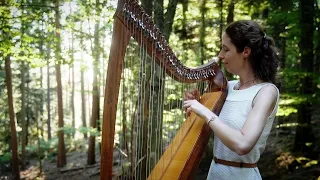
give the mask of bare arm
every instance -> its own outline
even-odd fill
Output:
[[[209,123],[211,128],[215,134],[222,142],[225,145],[230,149],[240,155],[246,154],[250,152],[258,140],[261,135],[266,123],[268,117],[271,113],[274,108],[277,98],[278,93],[276,89],[271,85],[267,85],[260,90],[255,98],[253,102],[253,107],[247,118],[243,127],[241,130],[237,130],[229,126],[222,121],[211,111],[195,100],[188,100],[184,102],[184,107],[186,110],[187,114],[191,111],[204,118],[207,122],[215,116],[215,120]]]
[[[258,140],[261,135],[266,123],[268,117],[271,113],[274,108],[277,98],[277,90],[272,86],[269,85],[262,88],[258,93],[253,103],[253,107],[247,118],[243,127],[240,131],[232,128],[227,125],[218,118],[214,121],[209,124],[211,128],[214,132],[217,137],[230,149],[236,152],[237,154],[242,155],[249,153],[252,149]],[[214,114],[209,112],[205,119],[210,120]]]

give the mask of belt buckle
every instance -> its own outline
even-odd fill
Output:
[[[240,168],[244,167],[243,166],[243,162],[240,162]]]

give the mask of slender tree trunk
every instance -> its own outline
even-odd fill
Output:
[[[129,150],[128,148],[127,131],[127,115],[126,117],[127,111],[127,104],[126,106],[127,97],[126,97],[128,93],[127,92],[126,81],[123,81],[122,86],[122,119],[123,117],[122,122],[122,126],[123,126],[122,130],[123,136],[123,143],[120,144],[124,144],[122,145],[124,146],[119,148],[125,149],[128,154]]]
[[[64,125],[63,112],[63,99],[61,77],[61,66],[60,68],[61,60],[61,54],[60,56],[61,51],[60,42],[61,42],[60,37],[60,23],[59,0],[56,0],[56,5],[55,9],[56,17],[56,36],[57,40],[56,49],[56,55],[57,61],[55,66],[56,74],[57,88],[58,108],[58,119],[59,117],[58,124],[58,140],[59,138],[58,147],[58,156],[57,167],[62,167],[66,165],[66,159],[64,137],[64,133],[63,129]]]
[[[166,12],[165,15],[163,25],[164,23],[164,28],[162,29],[161,30],[166,39],[169,40],[170,35],[172,31],[173,23],[176,11],[177,3],[178,5],[178,0],[169,0],[169,4]]]
[[[25,91],[26,97],[26,103],[25,101],[26,105],[26,145],[25,143],[26,147],[29,143],[29,131],[28,131],[30,123],[30,119],[32,118],[31,111],[32,107],[29,107],[29,105],[28,100],[30,99],[29,82],[27,79],[26,86],[26,93]],[[26,67],[26,77],[30,77],[29,71],[29,67],[27,65]]]
[[[95,59],[93,63],[94,72],[93,77],[93,81],[92,110],[92,115],[90,123],[91,128],[93,129],[97,127],[97,121],[99,120],[100,104],[99,82],[99,61],[100,55],[99,46],[100,48],[99,39],[99,21],[96,21],[95,27],[94,40],[94,45],[93,54],[95,58]],[[87,163],[89,165],[95,164],[95,135],[91,134],[89,138],[88,158]],[[97,13],[96,17],[99,18],[100,16],[100,9],[99,1],[97,0],[96,3],[96,13]]]
[[[66,165],[66,159],[64,137],[64,133],[63,129],[64,125],[63,116],[63,107],[62,90],[61,75],[60,64],[56,64],[55,67],[56,71],[57,85],[58,106],[58,119],[59,117],[58,124],[58,140],[59,138],[58,147],[58,156],[57,167],[62,167]]]
[[[37,132],[36,135],[37,133],[37,138],[38,150],[37,148],[38,154],[37,152],[38,156],[38,160],[40,173],[42,172],[42,168],[41,155],[41,150],[40,146],[41,148],[40,141],[41,143],[40,138],[40,134],[39,132],[41,128],[40,129],[39,122],[39,113],[37,104],[35,104],[34,107],[35,112],[35,116]]]
[[[71,73],[72,71],[71,76],[71,95],[70,102],[72,117],[72,126],[74,130],[75,128],[75,107],[74,103],[75,89],[75,84],[74,77],[75,79],[74,68],[74,35],[72,30],[71,47]],[[73,132],[72,135],[73,138],[75,136],[75,132]]]
[[[219,5],[220,9],[219,14],[220,12],[220,25],[219,27],[220,31],[219,29],[220,44],[220,50],[222,47],[222,41],[223,25],[223,0],[219,0]],[[221,61],[219,61],[220,68],[222,66]]]
[[[205,17],[207,10],[206,6],[207,0],[200,0],[200,6],[201,20],[199,36],[199,54],[200,64],[204,64],[204,60],[206,60],[205,50],[206,50],[205,44],[206,31],[205,33],[206,25],[206,21]],[[201,94],[204,92],[205,84],[204,82],[201,82],[197,83],[197,88],[200,92]]]
[[[307,74],[302,80],[301,94],[311,96],[314,90],[312,84],[313,59],[314,58],[313,49],[314,48],[313,43],[313,39],[314,7],[314,0],[300,0],[300,23],[302,31],[301,30],[300,41],[299,45],[301,56],[301,66],[302,72]],[[294,148],[296,151],[300,151],[305,153],[309,155],[311,154],[311,148],[306,145],[308,143],[312,143],[314,140],[314,135],[312,134],[311,117],[311,97],[309,100],[299,105],[298,110],[298,123],[295,140]]]
[[[23,169],[24,170],[26,166],[26,154],[27,134],[27,129],[26,106],[26,93],[25,88],[26,90],[25,83],[25,74],[26,67],[24,61],[22,61],[21,64],[21,84],[20,88],[21,92],[21,122],[20,122],[22,126],[21,145],[21,169]],[[20,18],[21,24],[21,29],[20,27],[21,33],[21,41],[20,48],[23,48],[24,44],[23,39],[24,39],[25,27],[26,25],[24,20],[22,19],[24,18]],[[26,15],[24,11],[25,11],[23,6],[22,9],[22,16],[25,15]],[[22,56],[25,54],[23,52],[19,54]],[[23,3],[23,2],[24,1],[20,2]]]
[[[228,6],[228,11],[227,20],[227,24],[229,24],[234,21],[234,10],[235,4],[234,0],[231,0]]]
[[[40,104],[39,102],[40,106],[39,110],[40,112],[40,126],[41,124],[40,131],[41,133],[40,134],[43,139],[44,136],[43,131],[44,133],[43,126],[43,117],[44,107],[43,109],[44,103],[44,91],[41,91],[40,100]],[[43,86],[43,67],[41,67],[40,70],[40,88],[43,89],[44,89]],[[42,54],[43,56],[43,53]]]
[[[41,91],[40,94],[40,108],[39,106],[40,118],[39,116],[40,126],[42,126],[38,128],[40,128],[40,134],[42,138],[44,137],[43,132],[44,131],[43,126],[43,122],[44,104],[44,99],[45,95],[44,91]],[[44,41],[43,30],[44,32],[43,24],[43,20],[39,21],[39,27],[37,27],[41,30],[40,37],[39,48],[42,59],[45,60],[45,54],[43,48]],[[40,87],[42,90],[44,89],[43,84],[43,67],[41,67],[40,70]]]
[[[80,71],[81,75],[81,99],[82,115],[82,125],[85,129],[87,127],[86,118],[86,110],[87,112],[86,103],[86,96],[85,92],[84,75],[84,67],[81,67]],[[83,47],[83,37],[81,37],[80,40],[80,46]],[[84,60],[82,50],[81,52],[81,58],[82,64]],[[87,139],[87,134],[85,131],[83,134],[85,139]],[[82,28],[82,24],[81,22],[81,26]],[[84,66],[84,65],[85,64],[81,65]]]
[[[22,60],[21,69],[21,89],[21,116],[22,130],[21,153],[21,168],[24,169],[25,169],[26,153],[27,135],[27,127],[26,110],[26,93],[25,88],[26,90],[25,83],[25,72],[26,66],[25,68],[25,64]]]
[[[47,130],[48,140],[51,140],[51,107],[50,90],[50,67],[49,56],[48,58],[47,56]],[[48,49],[49,53],[48,51],[48,56],[51,54],[50,53],[50,46]]]
[[[234,7],[235,5],[234,0],[231,0],[228,6],[228,11],[227,20],[227,24],[229,24],[233,22],[234,20]],[[233,75],[227,71],[224,72],[228,80],[232,80],[233,79]]]
[[[320,22],[318,21],[317,20],[316,27],[317,31],[316,36],[317,41],[316,42],[315,49],[314,53],[315,51],[314,64],[314,71],[315,73],[319,73],[320,71]],[[317,1],[315,1],[316,5],[316,15],[315,15],[316,17],[320,17],[320,9],[319,5]]]
[[[82,115],[82,126],[86,128],[87,127],[86,122],[86,100],[85,96],[84,81],[84,70],[82,67],[80,72],[81,74],[81,99]],[[85,139],[87,139],[87,134],[85,131],[83,134]]]
[[[183,8],[182,12],[183,16],[182,23],[182,34],[181,36],[183,40],[182,47],[183,45],[183,52],[182,57],[185,62],[188,61],[188,57],[187,50],[188,52],[187,41],[188,37],[187,36],[187,17],[186,13],[188,9],[188,0],[183,0],[182,4]]]
[[[9,112],[10,120],[11,140],[11,150],[12,156],[11,160],[12,166],[12,179],[17,180],[21,179],[20,178],[19,166],[18,153],[18,145],[17,138],[16,125],[14,108],[13,103],[13,97],[12,82],[11,63],[10,56],[6,56],[5,59],[6,82],[8,99]]]
[[[76,128],[75,123],[75,106],[74,102],[75,90],[75,79],[74,81],[75,76],[74,67],[74,63],[71,68],[73,69],[71,69],[72,71],[72,80],[71,84],[72,82],[71,86],[72,84],[71,93],[71,100],[70,98],[71,103],[70,106],[71,104],[72,118],[72,127],[75,129]],[[73,138],[75,136],[75,132],[73,132],[72,134]]]
[[[204,64],[204,60],[206,59],[205,50],[205,38],[206,34],[205,29],[206,29],[205,16],[207,11],[206,4],[207,1],[205,0],[200,0],[200,6],[201,20],[199,36],[199,52],[200,64]]]

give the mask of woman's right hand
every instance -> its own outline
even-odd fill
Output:
[[[195,99],[199,101],[200,99],[200,95],[198,89],[192,89],[194,90],[190,90],[186,92],[185,91],[184,97],[184,101],[188,100],[192,100]]]
[[[194,90],[190,90],[184,93],[184,101],[191,100],[196,99],[194,100],[200,101],[200,95],[198,89],[192,89]],[[190,116],[191,112],[192,111],[189,111],[186,109],[185,108],[186,116]]]

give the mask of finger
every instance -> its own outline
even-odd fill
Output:
[[[188,104],[184,104],[183,107],[183,109],[186,109],[191,106]]]
[[[192,101],[193,100],[187,100],[183,102],[183,108],[188,108],[190,105],[191,107]]]
[[[189,93],[188,92],[185,96],[186,101],[187,100],[194,99],[195,98],[193,94]]]
[[[187,109],[186,115],[187,113],[188,117],[191,113],[192,112],[192,108],[190,107],[188,108]]]
[[[198,89],[193,89],[192,92],[192,94],[196,94],[198,91]]]
[[[200,95],[199,91],[196,89],[193,94],[194,98],[195,99],[199,99]]]
[[[184,95],[184,100],[189,100],[191,95],[189,92],[186,92]]]

